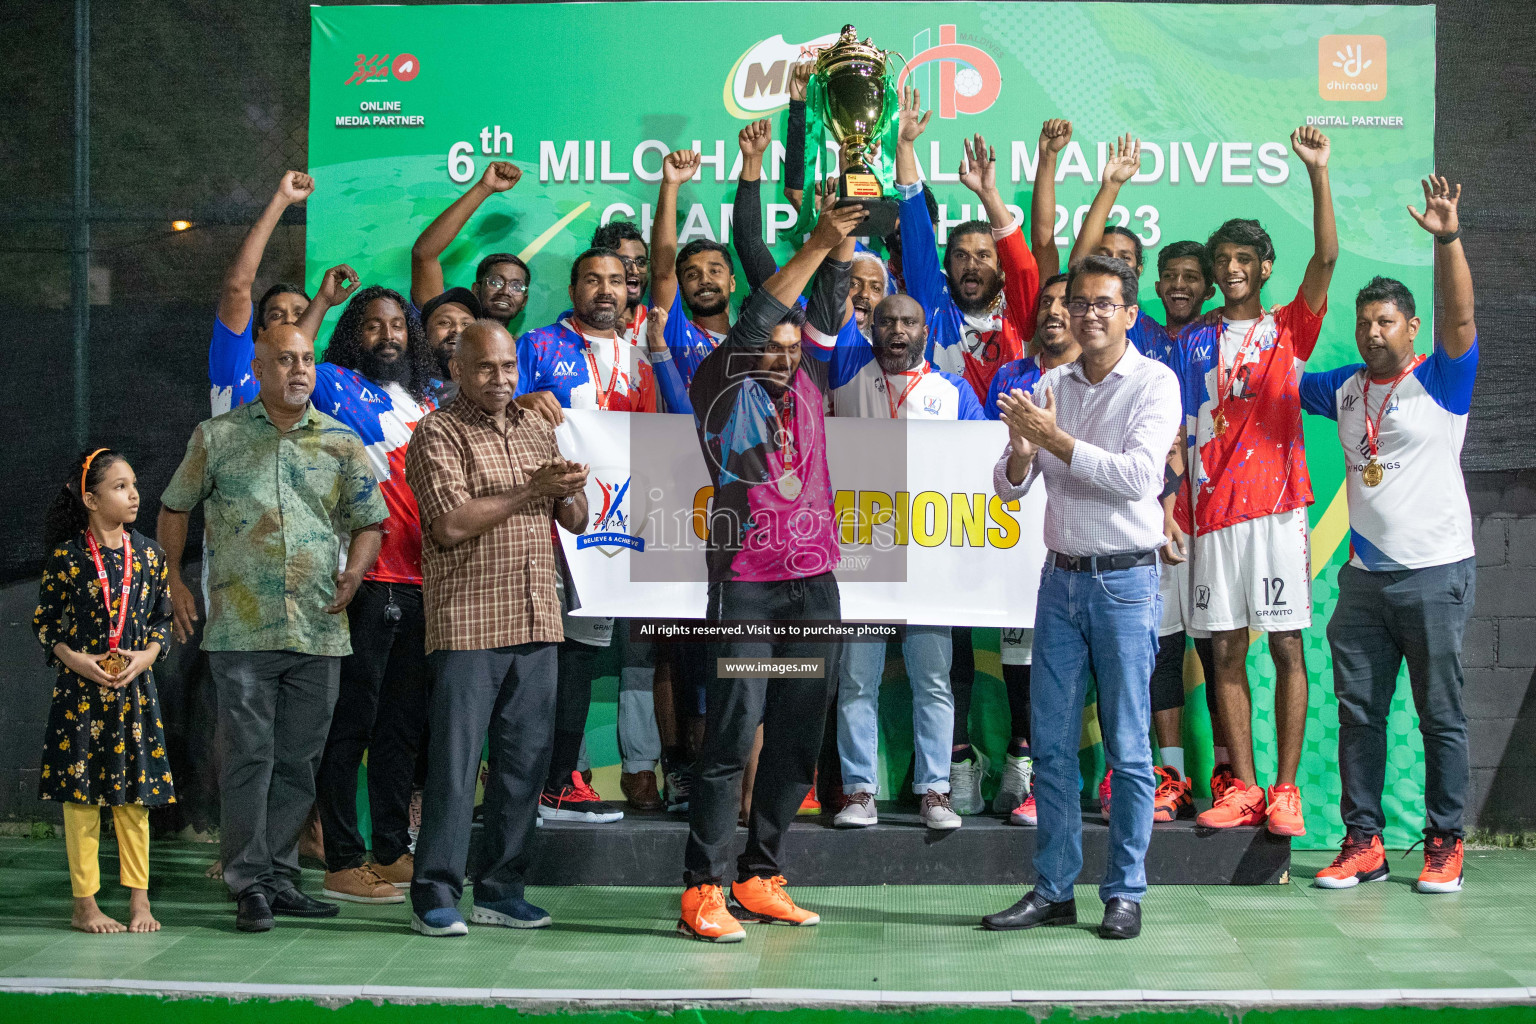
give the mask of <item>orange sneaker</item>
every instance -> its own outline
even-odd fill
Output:
[[[1462,839],[1439,833],[1425,837],[1425,866],[1415,885],[1416,891],[1423,893],[1453,893],[1461,890],[1464,870],[1464,843]]]
[[[1112,768],[1108,768],[1100,784],[1098,792],[1100,805],[1101,815],[1105,822],[1109,822],[1112,790],[1111,778],[1112,774]]]
[[[1154,793],[1154,822],[1166,822],[1194,817],[1195,811],[1190,793],[1191,781],[1181,777],[1177,769],[1170,766],[1154,766],[1154,771],[1161,780]]]
[[[745,933],[740,923],[727,909],[724,893],[720,886],[705,884],[686,889],[681,900],[681,914],[677,927],[679,933],[692,938],[713,942],[738,942],[744,939]]]
[[[1212,807],[1198,815],[1196,824],[1208,828],[1226,828],[1244,826],[1256,826],[1264,824],[1266,804],[1264,788],[1256,785],[1246,787],[1239,781],[1230,786]]]
[[[1010,824],[1025,826],[1038,826],[1038,815],[1035,797],[1031,792],[1021,804],[1010,813],[1009,820]]]
[[[797,815],[820,815],[823,809],[817,795],[814,783],[797,810]]]
[[[1367,837],[1362,834],[1352,832],[1347,834],[1340,853],[1330,865],[1319,872],[1315,877],[1315,886],[1327,889],[1344,889],[1354,887],[1360,883],[1387,879],[1389,873],[1380,836],[1374,835]]]
[[[796,905],[783,888],[785,881],[783,876],[754,877],[744,882],[733,883],[731,893],[739,906],[741,920],[796,926],[811,926],[819,923],[819,915],[804,910]]]
[[[1277,835],[1295,837],[1304,836],[1306,831],[1301,809],[1299,791],[1296,786],[1289,784],[1278,784],[1267,789],[1267,831]]]
[[[1238,783],[1229,763],[1223,763],[1215,766],[1210,781],[1210,786],[1213,802],[1218,802],[1228,789]]]

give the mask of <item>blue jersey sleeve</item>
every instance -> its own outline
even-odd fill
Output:
[[[982,410],[985,418],[992,420],[1000,420],[1000,411],[998,407],[998,400],[1005,391],[1009,389],[1012,375],[1009,371],[1010,367],[1005,365],[992,378]]]
[[[985,414],[970,383],[961,376],[945,373],[944,377],[956,386],[959,397],[959,409],[957,419],[962,420],[983,420],[988,418]]]
[[[260,388],[252,373],[254,309],[241,332],[232,331],[215,315],[209,353],[209,370],[211,406],[214,416],[254,401]]]
[[[688,391],[677,365],[677,359],[670,357],[652,362],[651,366],[656,383],[667,412],[692,414],[693,410]]]
[[[1437,339],[1432,354],[1413,372],[1427,392],[1443,408],[1456,415],[1468,415],[1474,386],[1479,355],[1478,341],[1474,338],[1473,346],[1459,358],[1451,358]]]
[[[948,300],[947,285],[937,253],[936,240],[923,193],[920,185],[914,193],[900,200],[900,225],[902,272],[907,292],[923,306],[926,315],[932,317],[932,312]],[[933,341],[930,328],[930,356]]]
[[[1339,389],[1362,368],[1360,363],[1327,371],[1309,372],[1302,375],[1299,387],[1302,408],[1307,412],[1338,420],[1337,395]]]
[[[530,331],[519,337],[516,342],[518,371],[518,382],[515,395],[519,397],[541,389],[540,384],[537,347]]]

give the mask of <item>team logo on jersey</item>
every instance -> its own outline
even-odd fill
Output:
[[[557,378],[578,376],[577,363],[573,360],[557,360],[554,367],[553,376]]]
[[[755,43],[737,59],[727,76],[724,88],[724,105],[732,116],[743,119],[755,119],[786,108],[789,100],[789,87],[794,65],[804,57],[813,56],[822,48],[836,42],[839,34],[833,33],[802,43],[788,43],[781,34]]]
[[[979,47],[957,41],[956,25],[939,26],[939,44],[931,45],[931,33],[925,29],[913,37],[914,55],[904,68],[898,80],[898,87],[903,86],[914,72],[919,72],[916,84],[925,97],[937,96],[940,118],[955,119],[958,114],[979,114],[989,109],[1000,96],[1001,77],[998,65],[991,55]],[[932,85],[929,64],[938,63],[938,84]]]
[[[621,548],[643,553],[645,546],[644,539],[630,534],[630,518],[625,512],[625,504],[632,478],[627,478],[620,484],[609,483],[593,476],[602,497],[600,509],[593,518],[591,531],[577,538],[577,550],[594,547],[610,558],[618,554]]]
[[[1345,396],[1341,404],[1344,411],[1352,411],[1360,399],[1358,394],[1350,394]]]
[[[929,395],[924,397],[923,406],[925,413],[932,415],[937,415],[942,411],[942,397]]]
[[[1202,585],[1196,587],[1195,594],[1195,607],[1204,610],[1208,610],[1210,598],[1210,591],[1208,586]]]

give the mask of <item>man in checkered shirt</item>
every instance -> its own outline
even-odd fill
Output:
[[[551,754],[561,620],[557,598],[555,553],[550,541],[552,518],[571,534],[584,531],[586,466],[564,460],[548,422],[513,405],[518,379],[517,349],[509,332],[495,321],[479,320],[464,331],[450,363],[458,398],[420,420],[406,456],[406,478],[417,498],[422,524],[426,645],[435,680],[429,704],[430,757],[411,896],[414,931],[433,936],[466,934],[467,926],[456,907],[462,895],[480,753],[489,728],[492,772],[485,785],[485,867],[475,885],[473,922],[531,929],[550,924],[549,914],[524,900],[524,876],[539,797]]]

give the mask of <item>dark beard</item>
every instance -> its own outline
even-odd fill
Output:
[[[883,372],[887,374],[895,374],[907,372],[917,367],[922,359],[922,351],[917,346],[909,346],[905,354],[904,365],[898,366],[889,361],[893,356],[884,349],[876,349],[876,358]]]
[[[722,293],[718,303],[712,306],[701,305],[690,302],[689,307],[695,317],[708,317],[717,315],[725,311],[729,305],[729,295]]]
[[[438,372],[439,377],[443,382],[451,379],[450,361],[452,357],[452,351],[445,347],[435,350],[434,359]]]
[[[373,350],[363,350],[358,352],[358,362],[357,371],[365,377],[377,383],[405,383],[410,379],[411,367],[407,352],[403,351],[393,361],[386,361],[378,358]]]
[[[996,299],[1000,289],[990,294],[973,302],[969,302],[961,297],[958,293],[952,290],[951,296],[956,306],[965,316],[980,316],[986,314],[991,308]]]
[[[616,308],[593,307],[587,310],[577,312],[577,316],[581,323],[588,327],[603,331],[616,329],[622,317],[622,313]]]

